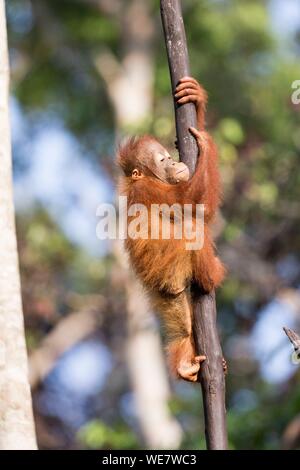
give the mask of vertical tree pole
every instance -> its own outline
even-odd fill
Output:
[[[31,450],[36,449],[36,440],[32,409],[30,386],[28,380],[27,357],[24,330],[19,273],[14,214],[11,166],[11,151],[8,101],[9,93],[9,71],[5,9],[4,0],[0,0],[0,137],[0,264],[1,268],[0,273],[0,450]]]
[[[197,286],[192,286],[193,298],[193,312],[194,316],[193,327],[195,343],[198,354],[204,355],[208,358],[201,366],[200,379],[202,390],[205,419],[205,428],[207,448],[211,450],[222,450],[227,448],[226,416],[225,405],[225,382],[222,361],[222,352],[218,336],[216,321],[216,310],[215,293],[203,294]],[[184,25],[182,16],[180,0],[160,0],[161,12],[173,92],[179,79],[190,74],[188,53]],[[189,132],[189,126],[197,127],[196,111],[193,102],[177,106],[174,99],[177,138],[180,158],[189,168],[193,175],[197,163],[198,151],[195,140]]]

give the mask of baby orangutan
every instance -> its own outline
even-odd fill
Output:
[[[204,204],[204,241],[201,249],[187,249],[186,240],[184,236],[179,239],[173,235],[170,239],[161,238],[161,226],[158,237],[126,238],[125,245],[133,268],[149,295],[153,306],[160,314],[164,324],[168,342],[167,349],[170,368],[175,376],[191,381],[196,381],[201,363],[206,357],[196,355],[192,333],[192,311],[189,287],[194,281],[207,293],[220,285],[224,277],[225,269],[216,255],[210,231],[210,226],[220,202],[220,185],[216,147],[211,137],[204,129],[205,110],[207,98],[206,93],[196,80],[190,77],[184,77],[180,81],[175,93],[175,98],[179,104],[194,102],[196,106],[199,130],[190,127],[190,131],[197,141],[200,157],[195,173],[190,180],[187,166],[172,159],[168,152],[157,140],[150,136],[129,139],[119,150],[118,162],[124,173],[121,179],[121,194],[127,196],[128,207],[134,204],[142,204],[146,207],[150,217],[151,205],[156,204],[178,205],[182,208],[184,204],[190,204],[193,209],[192,222],[195,222],[195,204]],[[175,225],[176,211],[171,212],[171,225]],[[132,220],[133,216],[128,216],[128,224]]]

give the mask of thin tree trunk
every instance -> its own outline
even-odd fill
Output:
[[[225,400],[225,383],[222,362],[222,352],[217,331],[215,294],[202,295],[197,286],[193,286],[193,292],[194,338],[198,353],[207,357],[206,361],[202,364],[200,376],[202,390],[205,420],[207,449],[227,449],[227,443]],[[184,26],[181,10],[180,0],[161,0],[161,11],[173,90],[182,76],[190,75],[188,55]],[[197,147],[188,130],[190,126],[197,127],[196,114],[193,103],[178,107],[174,102],[179,153],[181,160],[185,162],[193,175],[195,170],[198,152]]]
[[[24,332],[17,250],[14,215],[11,167],[11,152],[8,104],[9,71],[8,58],[6,25],[4,0],[0,0],[0,137],[0,264],[1,268],[0,273],[0,450],[18,450],[37,449],[32,409],[31,394],[28,379],[27,357]]]

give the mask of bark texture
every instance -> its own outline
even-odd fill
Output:
[[[126,272],[125,279],[125,287],[127,299],[127,326],[128,330],[127,347],[127,355],[128,367],[133,389],[137,415],[142,436],[147,448],[160,449],[179,448],[182,437],[182,431],[180,426],[169,410],[170,389],[161,342],[154,316],[150,309],[146,298],[138,281],[130,270],[120,246],[115,246],[114,253],[117,259],[118,267]],[[134,132],[151,117],[153,98],[154,64],[153,57],[153,41],[155,29],[148,2],[137,0],[132,0],[124,4],[117,12],[123,36],[123,54],[120,61],[109,51],[102,51],[95,59],[95,65],[99,73],[106,83],[108,94],[114,107],[117,132],[125,133],[129,131]]]
[[[0,263],[1,267],[0,274],[0,450],[11,450],[36,449],[36,441],[32,409],[31,394],[28,379],[27,355],[25,342],[18,259],[14,215],[11,164],[11,153],[10,130],[8,106],[9,72],[5,10],[4,0],[0,0],[0,137]]]

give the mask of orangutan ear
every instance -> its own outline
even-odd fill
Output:
[[[132,176],[131,174],[133,180],[137,180],[143,178],[143,176],[144,176],[140,170],[136,169],[135,168],[132,172]]]

